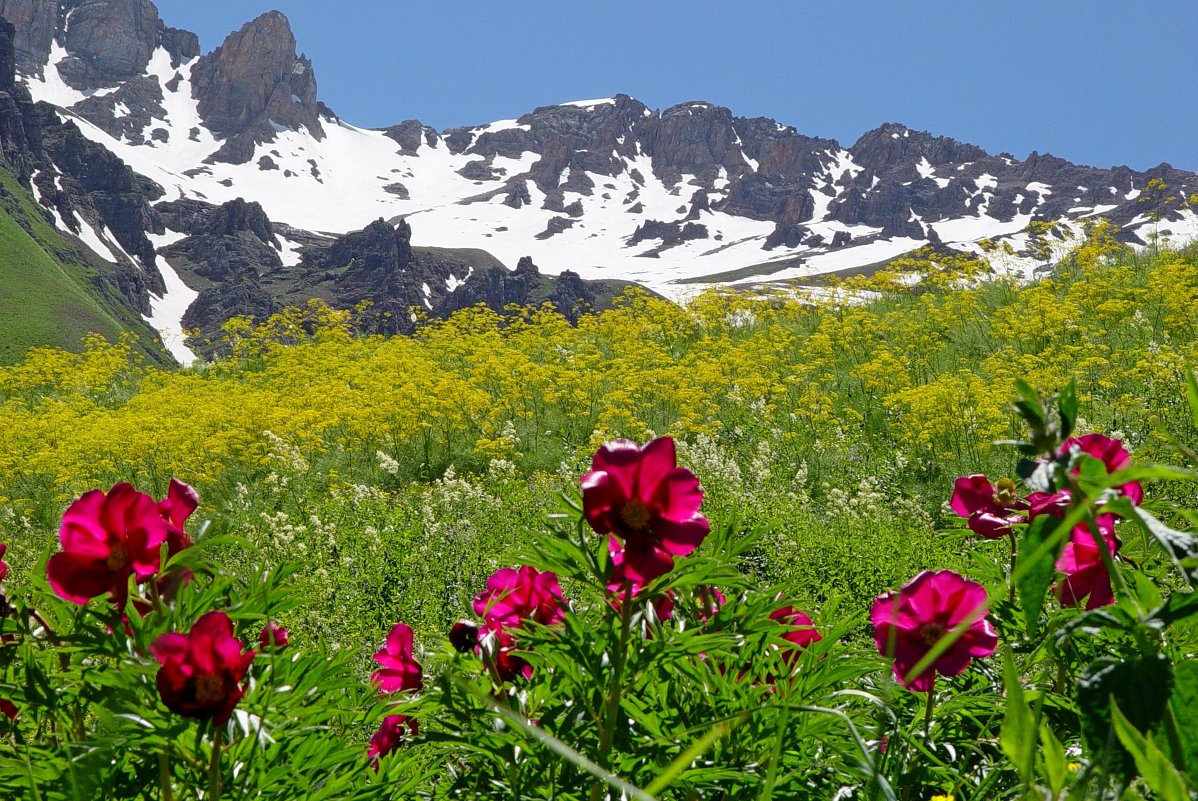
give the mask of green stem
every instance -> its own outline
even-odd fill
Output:
[[[622,692],[623,673],[625,668],[631,621],[633,610],[631,581],[625,581],[621,593],[621,625],[619,647],[614,657],[612,679],[601,722],[598,764],[606,770],[609,766],[609,756],[618,719]],[[591,801],[598,801],[603,785],[597,781],[591,788]]]
[[[222,790],[222,779],[220,765],[220,757],[222,742],[223,728],[214,725],[214,734],[209,769],[207,801],[219,801]]]
[[[935,702],[935,687],[934,683],[927,693],[924,720],[924,730],[925,736],[929,736]]]
[[[171,779],[171,770],[170,761],[168,753],[165,750],[158,753],[159,776],[160,786],[162,794],[161,797],[163,801],[173,801],[173,791]]]
[[[1012,605],[1015,603],[1016,587],[1014,577],[1017,565],[1017,543],[1013,529],[1008,529],[1008,537],[1011,548],[1010,564],[1008,577],[1009,591],[1009,600]]]

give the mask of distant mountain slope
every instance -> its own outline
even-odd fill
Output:
[[[104,277],[104,270],[93,263],[87,250],[69,242],[47,222],[29,194],[7,171],[0,167],[0,365],[18,361],[32,347],[51,345],[69,350],[80,350],[85,334],[96,333],[114,341],[125,331],[139,335],[145,352],[165,363],[167,355],[159,348],[153,331],[126,303],[113,283]]]
[[[355,294],[433,309],[464,277],[419,260],[402,266],[402,276],[365,276],[320,250],[383,219],[393,231],[410,226],[412,246],[479,249],[510,268],[526,256],[551,275],[571,270],[583,279],[631,279],[670,297],[683,297],[707,283],[780,281],[873,264],[929,244],[977,254],[987,239],[1011,245],[1005,268],[1028,275],[1039,266],[1028,225],[1053,222],[1060,237],[1078,233],[1093,219],[1109,217],[1133,245],[1163,234],[1177,240],[1198,236],[1198,214],[1186,198],[1198,193],[1198,175],[1163,164],[1146,171],[1084,167],[1036,151],[1023,160],[890,122],[862,135],[850,148],[765,118],[736,117],[730,110],[697,100],[657,111],[626,95],[543,107],[515,119],[439,132],[412,119],[382,130],[360,129],[342,120],[318,99],[316,67],[300,52],[285,16],[271,11],[245,24],[211,53],[201,55],[195,35],[165,26],[150,0],[0,0],[0,13],[20,26],[13,45],[18,73],[35,98],[59,108],[47,125],[77,153],[85,140],[124,162],[89,174],[65,156],[42,164],[31,178],[47,208],[57,207],[55,187],[75,185],[83,235],[104,258],[135,265],[161,316],[156,326],[178,333],[187,307],[207,325],[224,314],[262,311],[279,298],[312,294],[348,302]],[[193,268],[202,249],[180,220],[180,203],[221,209],[237,201],[256,203],[272,227],[272,236],[238,244],[237,287],[214,299],[212,280]],[[100,173],[116,181],[116,204],[97,189]],[[396,295],[370,281],[390,281]],[[227,264],[204,269],[227,276]]]

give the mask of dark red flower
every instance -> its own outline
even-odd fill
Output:
[[[533,668],[525,659],[515,653],[517,646],[516,641],[512,633],[502,628],[489,629],[480,640],[478,650],[485,663],[492,665],[496,675],[501,682],[513,682],[518,676],[529,680],[533,673]]]
[[[155,501],[126,483],[116,484],[107,494],[99,490],[90,491],[71,504],[64,514],[60,534],[62,551],[51,556],[47,564],[47,575],[51,587],[61,598],[81,605],[108,592],[121,609],[125,604],[128,580],[131,575],[141,582],[153,577],[160,569],[160,546],[168,536],[168,522],[159,514]]]
[[[1010,534],[1012,524],[1026,522],[1029,503],[1018,496],[1016,484],[1008,478],[1000,479],[996,486],[985,475],[962,476],[955,481],[950,507],[960,516],[966,518],[968,527],[976,533],[988,539],[997,539]]]
[[[15,720],[19,713],[18,708],[10,701],[6,699],[0,699],[0,713],[2,713],[9,718],[10,722]]]
[[[591,471],[581,478],[584,515],[594,530],[601,534],[611,534],[622,540],[628,578],[643,585],[672,569],[674,557],[690,554],[711,531],[707,519],[698,512],[703,496],[698,480],[690,470],[677,466],[674,440],[664,436],[641,447],[629,440],[617,440],[604,444],[594,456]]]
[[[1051,493],[1043,492],[1031,493],[1027,499],[1030,505],[1029,518],[1034,519],[1043,515],[1048,515],[1059,518],[1063,517],[1072,499],[1071,493],[1067,489]]]
[[[260,646],[264,649],[275,647],[280,649],[286,647],[288,644],[289,633],[287,629],[277,624],[275,620],[270,620],[263,628],[259,636],[259,640]]]
[[[923,571],[899,590],[878,595],[871,611],[871,620],[875,628],[875,643],[880,653],[894,659],[893,671],[900,684],[915,691],[926,692],[933,688],[936,673],[953,677],[964,671],[973,658],[991,655],[996,648],[998,640],[996,632],[987,618],[987,595],[983,586],[945,569],[939,572]],[[908,680],[907,675],[942,637],[967,621],[971,621],[957,639],[921,674]]]
[[[476,613],[485,619],[489,628],[514,628],[520,626],[523,621],[531,620],[544,625],[552,625],[563,620],[562,596],[557,577],[552,571],[540,572],[529,566],[522,566],[518,569],[502,568],[488,579],[486,589],[475,597],[473,604]]]
[[[184,529],[185,523],[198,506],[199,496],[193,488],[173,477],[169,484],[167,497],[157,504],[159,512],[169,525],[167,538],[168,546],[168,556],[172,557],[193,544],[191,539]]]
[[[777,610],[770,614],[770,618],[789,628],[781,637],[791,643],[792,647],[787,649],[783,655],[788,664],[792,664],[799,656],[802,651],[814,642],[819,642],[823,638],[816,629],[812,620],[803,612],[788,606]]]
[[[371,738],[367,755],[372,765],[377,772],[379,759],[394,751],[403,741],[407,731],[413,737],[419,735],[419,726],[416,720],[404,715],[390,715],[385,718],[377,731]]]
[[[244,651],[244,644],[234,636],[232,623],[224,612],[214,611],[206,614],[196,621],[188,635],[170,633],[160,636],[151,646],[152,652],[162,666],[158,671],[156,682],[161,697],[166,707],[177,714],[200,719],[212,719],[215,725],[220,726],[227,722],[234,708],[244,694],[243,682],[256,651]]]
[[[474,623],[467,621],[459,621],[451,627],[448,638],[453,648],[460,653],[468,653],[477,647],[479,640],[479,629]]]
[[[1063,456],[1075,449],[1102,462],[1109,476],[1131,465],[1131,457],[1120,440],[1111,438],[1104,435],[1095,433],[1066,440],[1058,451],[1059,455]],[[1140,482],[1129,482],[1113,488],[1129,499],[1134,504],[1139,505],[1143,500],[1143,491]],[[1071,471],[1074,476],[1080,472],[1080,465]]]
[[[610,537],[611,555],[613,566],[612,573],[607,585],[611,606],[619,612],[625,598],[636,598],[645,587],[641,582],[629,577],[626,570],[624,550],[619,541]],[[659,621],[669,620],[673,615],[675,604],[673,591],[668,591],[653,598],[652,603],[654,613]]]
[[[385,646],[374,654],[374,659],[382,667],[372,674],[372,680],[382,694],[423,689],[422,666],[413,658],[412,653],[414,639],[412,629],[404,623],[398,622],[387,635]]]
[[[1113,603],[1114,599],[1111,580],[1098,545],[1087,523],[1083,522],[1074,527],[1069,540],[1055,564],[1057,570],[1066,576],[1054,586],[1054,591],[1061,603],[1067,606],[1076,606],[1089,596],[1084,608],[1090,610]],[[1115,516],[1111,514],[1104,514],[1097,517],[1099,531],[1113,558],[1121,544],[1114,532]]]

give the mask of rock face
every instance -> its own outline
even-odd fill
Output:
[[[201,116],[214,133],[226,139],[225,145],[212,159],[242,164],[252,157],[254,144],[273,140],[276,125],[292,128],[305,128],[318,140],[324,137],[316,96],[317,86],[311,63],[306,57],[296,55],[296,43],[287,18],[275,10],[258,17],[227,37],[223,44],[212,53],[201,58],[192,69],[191,77]]]
[[[555,278],[542,275],[530,257],[522,257],[514,270],[493,266],[474,273],[464,284],[445,296],[433,311],[434,316],[446,317],[458,310],[481,304],[499,311],[511,304],[526,306],[550,302],[561,313],[573,322],[577,321],[579,315],[598,308],[597,295],[589,282],[585,282],[575,272],[565,271]]]
[[[161,193],[161,188],[134,173],[111,152],[83,137],[73,123],[62,123],[52,105],[33,102],[24,86],[14,80],[16,30],[6,19],[0,19],[0,169],[5,169],[29,189],[40,193],[44,205],[50,205],[69,229],[63,233],[80,234],[85,224],[120,252],[110,267],[100,267],[93,279],[94,288],[102,297],[117,299],[140,314],[150,313],[148,290],[163,291],[163,281],[156,268],[156,256],[146,231],[163,232],[162,222],[150,207],[147,199]]]
[[[159,33],[163,26],[156,8],[150,0],[84,0],[68,13],[69,24],[65,26],[64,43],[71,56],[59,65],[59,72],[71,87],[83,90],[114,85],[143,73],[159,40]]]
[[[26,74],[39,73],[49,57],[52,43],[59,26],[61,2],[57,0],[0,0],[0,15],[14,25],[15,33],[13,44],[17,69]]]

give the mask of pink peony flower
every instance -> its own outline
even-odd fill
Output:
[[[690,554],[711,531],[707,519],[698,512],[703,496],[698,480],[690,470],[677,466],[674,440],[664,436],[641,447],[629,440],[617,440],[604,444],[594,456],[591,471],[581,478],[584,515],[596,533],[614,535],[622,542],[626,561],[626,576],[643,585],[672,569],[674,557]]]
[[[285,648],[288,644],[289,633],[287,629],[277,624],[275,620],[270,620],[263,628],[259,636],[259,641],[260,645],[263,649],[272,648]]]
[[[81,605],[108,592],[121,610],[126,603],[128,579],[132,574],[139,583],[151,579],[160,569],[160,546],[168,537],[168,523],[159,513],[155,501],[126,483],[116,484],[107,494],[99,490],[90,491],[71,504],[64,514],[60,532],[62,551],[51,556],[47,564],[47,575],[51,587],[61,598]]]
[[[540,572],[529,566],[523,566],[518,569],[504,568],[493,574],[487,581],[486,589],[475,597],[473,604],[476,613],[482,617],[490,628],[516,628],[524,621],[531,620],[544,625],[552,625],[561,621],[564,616],[561,591],[556,575],[551,572]]]
[[[1101,552],[1087,523],[1083,522],[1074,527],[1070,539],[1054,566],[1066,576],[1054,586],[1054,592],[1063,605],[1076,606],[1089,596],[1084,609],[1090,610],[1113,603],[1114,599],[1110,576],[1103,561]],[[1099,531],[1113,558],[1121,545],[1114,533],[1115,515],[1104,514],[1097,517]]]
[[[1029,518],[1034,519],[1043,515],[1048,515],[1059,518],[1063,518],[1072,498],[1071,494],[1067,489],[1051,493],[1039,492],[1031,493],[1027,499],[1030,505]]]
[[[400,621],[391,630],[387,636],[385,646],[374,654],[374,659],[382,667],[373,673],[372,680],[382,694],[422,689],[423,685],[421,665],[412,657],[412,651],[414,638],[411,628]]]
[[[962,476],[955,481],[950,507],[960,516],[966,518],[969,529],[988,539],[996,539],[1009,535],[1012,524],[1026,522],[1029,503],[1018,496],[1015,483],[1007,478],[1000,479],[995,486],[985,475]]]
[[[964,671],[972,659],[990,655],[996,648],[998,640],[996,632],[987,618],[987,594],[982,585],[965,579],[954,572],[946,570],[937,572],[923,571],[897,591],[887,592],[877,597],[871,611],[871,620],[875,628],[875,643],[880,653],[894,659],[893,671],[900,684],[915,691],[926,692],[933,688],[936,673],[953,677]],[[972,620],[958,638],[921,674],[908,680],[907,675],[938,641],[967,620]]]
[[[215,725],[221,726],[228,721],[234,708],[244,694],[243,681],[256,652],[243,650],[243,643],[234,636],[232,623],[224,612],[214,610],[198,619],[188,634],[170,633],[160,636],[150,647],[161,666],[155,680],[161,697],[167,708],[179,715],[201,719],[212,719]]]
[[[0,581],[3,581],[6,577],[10,567],[2,560],[5,554],[8,546],[4,543],[0,543]]]
[[[770,614],[770,618],[789,628],[781,637],[791,643],[792,647],[786,650],[784,658],[788,664],[792,664],[799,656],[801,651],[813,643],[820,641],[822,637],[814,626],[813,621],[803,612],[788,606],[777,610]]]
[[[501,682],[513,682],[517,677],[532,678],[533,668],[525,659],[515,653],[517,646],[514,636],[508,631],[502,628],[490,629],[479,643],[478,649],[486,662],[494,666],[495,673]]]
[[[198,506],[199,500],[198,494],[188,485],[173,477],[169,484],[167,497],[157,504],[158,511],[168,523],[168,556],[172,557],[192,544],[191,537],[184,531],[185,522]]]
[[[1113,474],[1131,465],[1131,457],[1120,440],[1111,438],[1096,433],[1069,439],[1065,441],[1057,453],[1062,456],[1076,448],[1082,453],[1090,456],[1102,462],[1108,475]],[[1124,495],[1134,504],[1139,505],[1143,500],[1143,491],[1140,482],[1129,482],[1114,488]],[[1071,472],[1076,476],[1080,471],[1080,467],[1075,467]]]
[[[395,750],[403,741],[407,732],[414,736],[419,735],[419,726],[417,721],[404,715],[392,715],[385,717],[377,732],[371,738],[367,755],[373,768],[377,771],[379,759]]]
[[[628,576],[625,561],[624,549],[616,538],[610,538],[611,557],[613,565],[611,576],[607,584],[609,602],[614,609],[620,611],[625,598],[635,599],[645,587],[643,583]],[[673,591],[668,591],[652,599],[653,610],[659,622],[671,619],[676,606]]]

